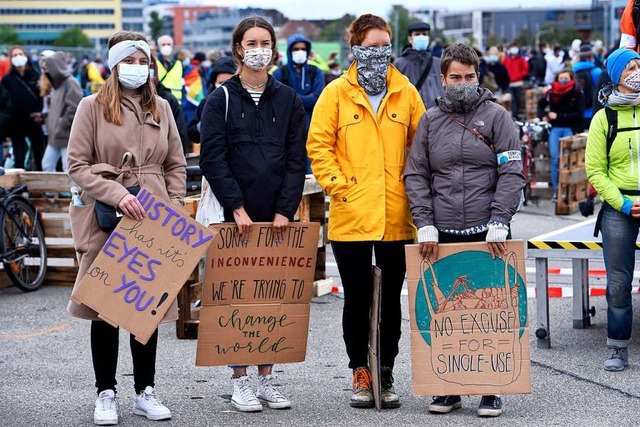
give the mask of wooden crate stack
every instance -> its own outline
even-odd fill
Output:
[[[537,118],[537,111],[538,101],[544,96],[545,90],[543,87],[537,87],[530,89],[526,90],[525,95],[525,104],[526,120],[532,120]]]
[[[588,194],[589,184],[586,177],[585,162],[585,156],[587,137],[586,132],[569,137],[560,139],[560,159],[558,183],[559,183],[557,196],[556,211],[556,215],[566,215],[576,213],[579,209],[579,202],[585,200]]]
[[[29,172],[21,170],[8,170],[5,175],[0,176],[0,186],[7,189],[21,185],[27,185],[30,200],[42,213],[43,222],[47,247],[48,263],[44,284],[49,285],[73,285],[76,279],[78,266],[71,234],[70,221],[68,213],[70,201],[70,188],[74,184],[65,172]]]

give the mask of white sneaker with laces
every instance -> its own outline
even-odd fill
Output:
[[[117,425],[118,423],[119,404],[116,396],[114,390],[109,389],[101,392],[98,397],[95,403],[94,418],[94,423],[97,425]]]
[[[286,409],[291,407],[291,402],[278,391],[274,388],[273,382],[274,378],[270,375],[259,375],[259,380],[257,396],[260,401],[267,404],[268,407],[274,409]]]
[[[151,420],[163,420],[171,418],[171,413],[169,409],[161,403],[155,394],[154,388],[148,385],[140,394],[134,397],[133,414],[137,415],[144,416]]]
[[[234,389],[231,401],[232,406],[237,410],[241,412],[255,412],[262,411],[263,407],[259,400],[257,399],[255,394],[249,384],[249,380],[247,375],[232,378],[233,382],[233,389]]]

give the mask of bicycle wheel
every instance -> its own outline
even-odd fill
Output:
[[[26,292],[34,291],[40,287],[44,280],[47,264],[47,252],[44,231],[40,222],[36,221],[35,210],[26,200],[18,198],[12,198],[6,204],[1,216],[0,227],[0,250],[3,255],[2,261],[5,271],[16,286]]]

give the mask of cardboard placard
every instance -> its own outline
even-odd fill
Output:
[[[85,305],[96,311],[100,318],[113,325],[122,327],[134,335],[139,342],[146,343],[159,324],[183,285],[213,240],[214,233],[189,217],[188,213],[172,203],[154,194],[144,186],[137,195],[147,213],[142,221],[123,217],[70,297],[74,302]]]
[[[479,395],[531,393],[531,378],[525,273],[524,241],[507,241],[507,257],[491,259],[486,242],[447,244],[439,244],[439,259],[432,263],[428,260],[423,260],[419,253],[419,245],[406,245],[407,271],[409,294],[413,380],[413,394],[418,395]]]
[[[305,360],[308,331],[310,303],[313,293],[313,280],[315,272],[319,223],[291,223],[285,232],[283,242],[277,242],[271,223],[255,223],[248,242],[241,241],[236,224],[220,224],[212,225],[216,235],[207,253],[198,336],[196,366],[245,365],[297,362]]]
[[[380,328],[381,306],[381,271],[377,266],[372,266],[373,288],[373,296],[371,309],[369,333],[368,354],[368,360],[372,378],[372,388],[374,399],[375,408],[379,411],[382,409],[381,404],[381,369],[379,356],[380,354]]]

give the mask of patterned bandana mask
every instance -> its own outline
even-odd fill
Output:
[[[479,97],[478,88],[479,87],[478,83],[458,83],[458,84],[445,85],[445,96],[452,101],[456,101],[465,106],[470,106],[477,101]]]
[[[244,55],[243,62],[246,66],[255,71],[260,71],[266,68],[271,62],[273,51],[269,48],[256,48],[252,49],[244,50]]]
[[[640,70],[637,71],[631,74],[625,79],[623,83],[626,87],[635,92],[640,92]]]
[[[390,45],[383,47],[371,47],[353,46],[352,51],[356,60],[356,67],[358,74],[358,82],[364,89],[367,94],[372,95],[376,95],[382,92],[386,87],[386,76],[390,62],[392,47]]]

